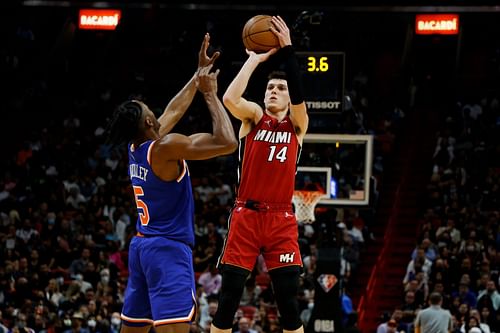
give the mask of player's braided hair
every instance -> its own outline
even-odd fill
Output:
[[[107,132],[107,142],[113,146],[117,146],[123,143],[127,143],[133,140],[137,136],[139,129],[139,120],[141,119],[142,111],[141,105],[135,101],[127,101],[117,106],[108,124],[106,132]]]

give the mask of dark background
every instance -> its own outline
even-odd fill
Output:
[[[256,14],[280,14],[292,29],[294,44],[297,50],[318,51],[337,51],[346,53],[346,94],[351,88],[352,78],[361,71],[370,78],[372,103],[383,105],[393,101],[403,103],[407,100],[408,84],[412,77],[429,103],[438,103],[459,97],[466,99],[474,97],[485,89],[495,89],[498,85],[500,14],[491,1],[474,2],[468,1],[418,1],[386,1],[375,4],[369,1],[315,1],[302,5],[291,5],[285,2],[241,1],[214,1],[209,3],[153,2],[138,2],[128,1],[99,3],[100,8],[118,8],[122,10],[121,23],[116,31],[79,31],[77,27],[78,9],[96,6],[93,2],[48,1],[2,2],[0,29],[3,53],[9,52],[13,43],[22,51],[22,73],[36,84],[37,80],[47,81],[51,89],[58,91],[57,101],[38,101],[35,105],[17,110],[7,109],[8,118],[29,114],[37,124],[53,116],[61,116],[67,112],[66,104],[94,89],[112,92],[108,107],[133,93],[142,93],[152,107],[161,108],[191,75],[196,65],[197,51],[204,32],[211,32],[213,50],[220,50],[223,54],[216,65],[221,69],[219,89],[221,94],[246,58],[241,40],[241,30],[247,19]],[[454,36],[414,36],[415,14],[423,12],[455,12],[460,14],[461,33]],[[19,91],[16,82],[20,79],[3,72],[2,79],[6,96],[15,96]],[[261,98],[262,85],[253,84],[248,92]],[[100,115],[110,113],[106,107],[101,110],[92,109],[87,112]],[[260,72],[268,69],[263,65],[255,74],[255,82],[260,82]]]

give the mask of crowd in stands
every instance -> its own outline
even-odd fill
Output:
[[[423,157],[433,159],[433,166],[423,206],[423,214],[420,221],[416,248],[411,255],[403,282],[403,295],[401,306],[397,307],[388,320],[379,326],[378,333],[399,331],[414,332],[413,323],[417,312],[428,306],[428,297],[431,292],[439,292],[443,298],[442,307],[452,313],[453,333],[488,333],[499,332],[500,316],[500,295],[499,291],[500,277],[500,159],[499,148],[500,112],[498,95],[493,93],[486,97],[457,103],[445,114],[436,137],[436,146],[433,156]]]
[[[130,87],[138,90],[126,93],[156,101],[159,109],[167,101],[167,97],[144,88],[143,76],[124,66],[95,75],[80,75],[94,66],[101,68],[114,64],[111,56],[104,65],[99,60],[73,56],[52,59],[38,36],[41,32],[20,24],[2,47],[0,63],[0,80],[8,93],[4,104],[17,132],[10,132],[0,171],[0,333],[118,333],[120,326],[120,314],[127,277],[127,251],[130,240],[135,235],[136,207],[127,175],[127,156],[123,148],[114,150],[104,142],[106,118]],[[192,327],[192,332],[206,332],[217,307],[217,295],[221,282],[215,263],[227,231],[227,219],[233,202],[236,179],[236,156],[232,155],[207,161],[190,163],[195,200],[196,245],[193,257],[198,286],[199,317]],[[342,246],[341,274],[340,278],[346,325],[355,326],[355,318],[346,316],[354,311],[355,305],[349,303],[348,292],[350,275],[355,271],[365,242],[369,239],[369,226],[374,212],[339,208],[314,224],[298,226],[305,273],[298,297],[303,319],[306,324],[314,304],[314,275],[317,257],[317,247],[323,242],[335,241]],[[369,112],[366,77],[354,78],[351,93],[353,103],[337,123],[336,133],[376,135],[376,157],[374,175],[381,178],[383,170],[383,157],[390,153],[399,122],[403,114],[400,109],[387,112]],[[255,269],[246,283],[240,307],[234,319],[234,332],[279,332],[280,326],[269,278],[263,259],[258,257]],[[203,109],[196,104],[179,125],[179,131],[193,131],[210,127],[210,121],[202,117]],[[325,230],[335,223],[339,232],[333,235],[339,239],[322,239]],[[495,225],[497,216],[490,213],[485,225]],[[491,269],[495,260],[489,248],[485,248]],[[482,191],[487,185],[493,192],[496,182],[480,183]],[[182,80],[171,76],[172,85],[181,88]],[[489,229],[481,228],[477,232],[486,233]]]

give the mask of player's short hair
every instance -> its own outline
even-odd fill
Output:
[[[287,80],[287,76],[285,72],[284,71],[280,71],[276,70],[271,72],[270,73],[268,76],[268,80],[276,79]]]
[[[137,101],[129,100],[117,106],[108,124],[106,132],[107,132],[107,142],[114,146],[115,146],[132,141],[138,134],[139,130],[139,122],[141,118],[143,110],[142,106]]]

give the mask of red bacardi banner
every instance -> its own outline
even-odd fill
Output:
[[[458,34],[459,28],[459,14],[420,14],[416,16],[416,21],[415,26],[416,34],[445,34],[447,35]]]
[[[79,11],[79,29],[102,30],[115,30],[119,22],[121,15],[121,11],[113,9],[83,9]]]

